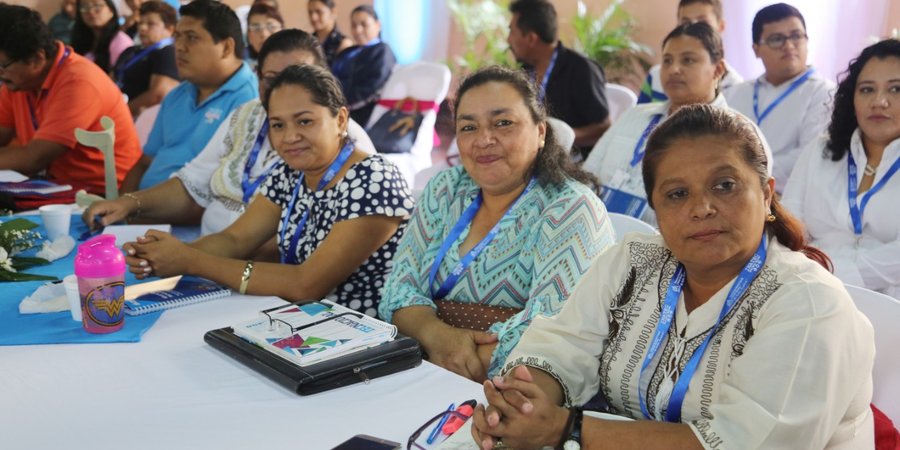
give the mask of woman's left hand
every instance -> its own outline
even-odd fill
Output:
[[[538,448],[557,445],[568,418],[568,410],[554,404],[543,390],[536,384],[527,367],[518,366],[504,377],[496,377],[484,382],[484,390],[489,406],[478,405],[474,413],[472,435],[482,448],[486,450],[492,449],[502,439],[504,445],[515,448]]]
[[[194,249],[186,245],[170,234],[155,230],[149,230],[144,237],[138,238],[138,242],[130,243],[128,251],[134,250],[133,255],[148,262],[153,274],[160,278],[186,274]]]

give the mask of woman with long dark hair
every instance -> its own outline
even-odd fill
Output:
[[[72,47],[78,53],[93,61],[104,71],[109,72],[116,64],[120,55],[135,43],[133,39],[120,30],[119,17],[115,6],[112,0],[77,0],[76,5],[77,13],[72,33]]]
[[[329,67],[333,63],[337,54],[352,45],[352,41],[338,29],[337,24],[336,5],[334,0],[309,0],[307,4],[307,10],[310,23],[313,29],[313,33],[319,41]]]

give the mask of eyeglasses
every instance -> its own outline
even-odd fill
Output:
[[[92,4],[84,4],[79,7],[79,11],[83,13],[90,12],[98,12],[102,10],[107,5],[104,3],[96,3]]]
[[[269,31],[270,33],[274,33],[281,30],[282,26],[277,23],[268,23],[264,24],[251,24],[247,27],[250,32],[259,33],[263,32],[265,30]]]
[[[440,413],[432,418],[416,430],[409,438],[406,448],[408,450],[428,450],[438,448],[443,440],[437,441],[434,440],[430,443],[427,442],[433,426],[439,423],[446,417],[448,421],[454,418],[465,422],[471,417],[457,411],[447,410]]]
[[[13,59],[11,60],[10,60],[5,63],[0,63],[0,71],[5,71],[12,65],[19,61],[17,59]]]
[[[283,320],[277,318],[273,318],[269,313],[285,308],[283,306],[276,307],[261,311],[269,320],[269,331],[275,333],[281,338],[286,338],[301,330],[315,326],[325,322],[331,321],[343,316],[353,316],[359,318],[363,317],[361,313],[349,312],[338,314],[310,323],[294,327],[289,323]]]
[[[781,49],[789,39],[795,47],[800,44],[799,43],[808,39],[808,36],[804,33],[797,32],[790,35],[778,34],[774,34],[759,42],[773,49]]]

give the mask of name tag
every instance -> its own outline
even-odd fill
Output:
[[[644,213],[648,205],[647,200],[638,196],[627,193],[620,190],[603,186],[600,190],[600,197],[609,212],[613,212],[628,215],[639,219]]]

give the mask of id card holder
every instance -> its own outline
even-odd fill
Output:
[[[646,210],[648,204],[646,199],[624,192],[620,190],[603,186],[600,190],[600,197],[606,207],[607,211],[628,215],[637,218],[641,218]]]

